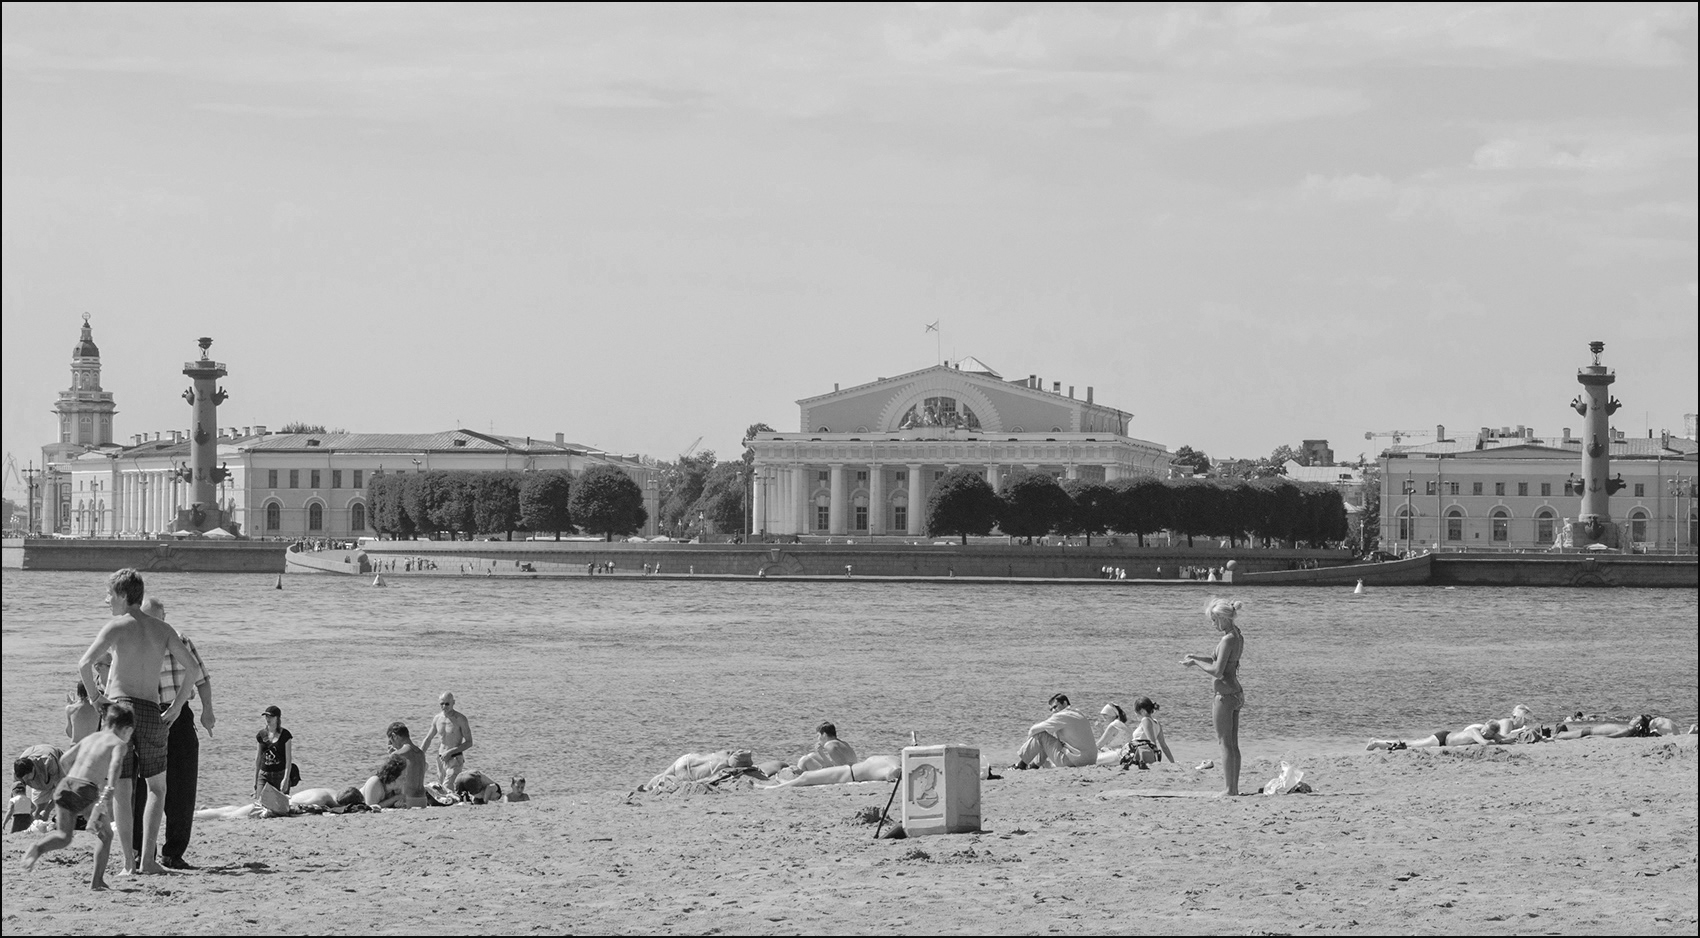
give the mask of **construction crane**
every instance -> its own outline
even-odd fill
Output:
[[[1431,435],[1428,431],[1411,431],[1396,430],[1392,431],[1366,431],[1363,437],[1367,440],[1373,440],[1377,438],[1388,437],[1392,439],[1392,445],[1397,446],[1401,440],[1407,437],[1422,437]]]
[[[680,460],[683,460],[691,456],[696,450],[704,438],[703,436],[699,436],[696,440],[685,449],[680,455]]]

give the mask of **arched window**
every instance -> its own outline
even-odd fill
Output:
[[[323,529],[323,508],[321,504],[315,502],[308,507],[308,531],[319,531]]]
[[[266,506],[265,515],[266,530],[271,531],[277,531],[281,529],[281,505],[275,501]]]
[[[1409,510],[1405,508],[1400,508],[1397,513],[1397,532],[1396,539],[1402,541],[1408,540],[1413,537],[1412,520]]]
[[[1551,509],[1541,508],[1536,516],[1536,539],[1537,543],[1550,546],[1555,540],[1555,531],[1554,524],[1555,516]]]
[[[366,529],[365,510],[364,503],[356,502],[351,506],[350,513],[350,529],[353,531],[362,531]]]
[[[1446,513],[1446,541],[1461,541],[1463,528],[1463,514],[1460,508],[1451,508]]]
[[[1492,513],[1490,522],[1491,530],[1491,541],[1498,543],[1509,543],[1509,524],[1510,516],[1508,511],[1503,508],[1496,508]]]
[[[1647,539],[1647,525],[1648,515],[1644,510],[1638,508],[1631,512],[1629,522],[1631,542],[1644,543]]]

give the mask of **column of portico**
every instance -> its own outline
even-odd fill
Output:
[[[766,508],[769,489],[770,468],[764,466],[756,470],[751,482],[752,490],[752,526],[754,534],[759,535],[765,531],[767,520]]]
[[[834,535],[847,535],[847,495],[844,463],[835,463],[829,464],[830,496],[828,533]]]
[[[999,484],[1001,480],[1001,467],[995,463],[986,465],[985,476],[988,484],[994,492],[998,489]]]
[[[796,486],[794,508],[798,517],[797,533],[809,533],[813,531],[814,523],[811,500],[812,484],[810,469],[806,464],[799,464],[794,471]]]
[[[921,500],[921,473],[924,467],[919,463],[911,463],[906,466],[908,476],[907,481],[908,503],[906,533],[910,535],[921,535],[924,530],[924,520],[922,516],[925,510]]]
[[[869,474],[869,535],[885,534],[885,515],[883,469],[882,464],[870,463],[868,468]]]

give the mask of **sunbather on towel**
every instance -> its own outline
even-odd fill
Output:
[[[325,788],[306,789],[289,794],[290,814],[313,813],[315,808],[319,811],[341,809],[365,803],[361,789],[349,787],[339,792]],[[249,804],[200,809],[195,812],[196,820],[214,820],[273,817],[282,816],[266,809],[256,800]]]
[[[1628,723],[1575,723],[1563,724],[1553,738],[1564,740],[1591,737],[1616,738],[1645,737],[1655,735],[1675,735],[1676,728],[1668,718],[1655,718],[1648,714],[1642,714]]]
[[[770,789],[784,787],[804,787],[874,781],[890,781],[901,776],[901,763],[899,757],[879,755],[870,757],[852,765],[831,766],[803,772],[792,778],[762,787]]]
[[[1438,730],[1429,736],[1411,740],[1387,739],[1371,740],[1366,747],[1367,750],[1394,750],[1416,748],[1457,747],[1475,745],[1502,745],[1517,742],[1515,738],[1500,734],[1498,721],[1489,720],[1485,722],[1472,724],[1456,730]]]
[[[748,750],[722,750],[702,753],[687,753],[679,757],[670,767],[639,787],[638,791],[650,791],[668,779],[692,781],[710,781],[728,773],[754,775],[765,778],[776,773],[782,766],[777,760],[757,766],[754,762],[752,752]]]

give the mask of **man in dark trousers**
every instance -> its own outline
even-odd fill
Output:
[[[161,849],[161,865],[173,869],[191,869],[184,857],[191,836],[196,804],[199,743],[191,707],[186,703],[170,728],[167,758],[164,837]],[[203,704],[201,721],[210,735],[216,722],[210,678],[192,641],[177,631],[201,675],[189,696],[190,701],[198,694]],[[172,700],[188,670],[169,650],[162,661],[159,688],[160,700]],[[165,606],[160,600],[149,596],[143,603],[143,612],[165,622]],[[141,842],[141,807],[146,795],[145,787],[137,786],[134,812],[137,844]]]

